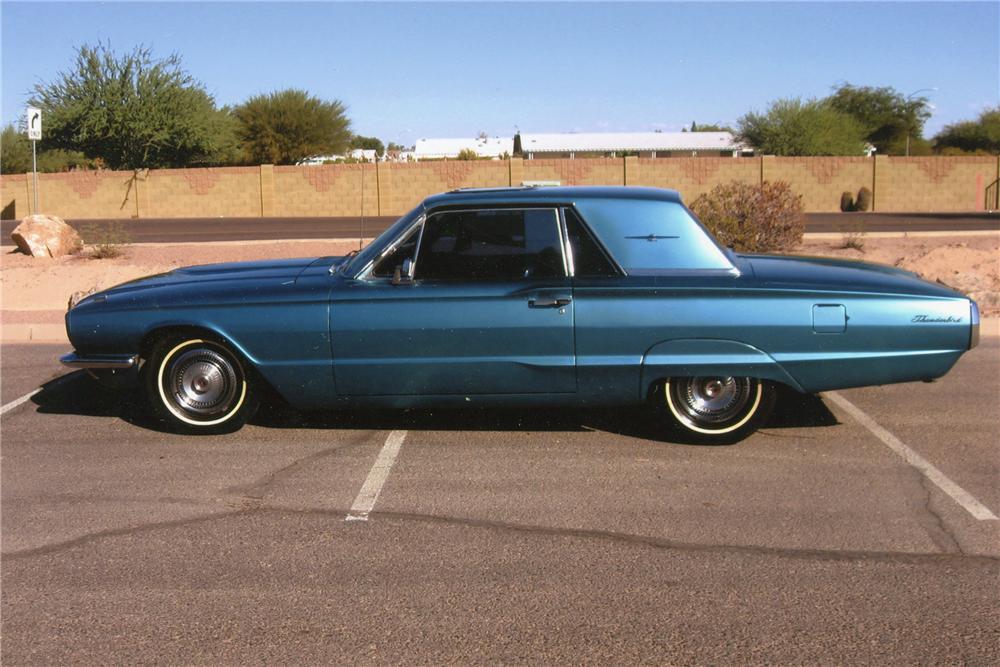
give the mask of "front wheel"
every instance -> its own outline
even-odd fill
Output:
[[[774,385],[756,378],[740,377],[677,377],[667,379],[662,386],[662,395],[658,396],[674,427],[689,440],[709,444],[729,444],[741,440],[757,429],[771,412],[775,399]]]
[[[167,337],[156,345],[143,369],[147,394],[153,410],[177,432],[210,434],[231,432],[239,429],[251,418],[258,404],[257,394],[240,359],[225,345],[211,340],[186,337]]]

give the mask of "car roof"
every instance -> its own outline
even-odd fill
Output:
[[[654,200],[673,202],[681,202],[679,193],[675,190],[647,187],[625,186],[521,186],[515,187],[458,189],[428,197],[423,201],[424,208],[432,208],[437,206],[468,205],[524,203],[569,203],[583,199],[609,199]]]

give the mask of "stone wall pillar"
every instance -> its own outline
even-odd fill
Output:
[[[389,215],[392,210],[391,190],[392,184],[392,174],[391,163],[387,162],[376,162],[377,207],[377,216]]]
[[[261,217],[272,217],[275,213],[274,167],[270,164],[263,164],[259,166],[260,186],[260,213]]]
[[[134,185],[135,193],[134,191],[135,202],[134,215],[136,219],[141,218],[148,214],[150,210],[149,195],[149,186],[148,181],[151,173],[149,169],[144,169],[136,171]]]
[[[762,184],[768,181],[774,169],[775,163],[775,156],[767,155],[760,156],[760,183]]]
[[[34,210],[34,191],[33,174],[29,172],[25,174],[26,193],[27,201],[26,208],[28,212],[28,216],[39,212]]]
[[[517,157],[512,157],[509,161],[509,186],[520,186],[524,180],[524,171],[523,158]]]
[[[625,156],[623,159],[623,185],[629,185],[630,181],[636,181],[638,177],[638,173],[639,165],[637,156]]]
[[[889,163],[890,159],[888,155],[875,155],[873,159],[872,190],[873,195],[872,202],[872,212],[878,211],[886,205],[880,205],[880,196],[884,201],[888,201],[887,197],[888,193],[886,188],[890,167]]]

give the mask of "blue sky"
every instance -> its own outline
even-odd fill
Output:
[[[423,137],[473,136],[480,131],[509,137],[517,126],[524,132],[678,130],[692,121],[732,123],[747,110],[763,108],[774,98],[825,96],[836,82],[892,86],[905,93],[928,87],[935,112],[926,129],[932,134],[948,123],[970,118],[1000,98],[1000,3],[554,3],[351,4],[347,3],[2,3],[2,121],[11,122],[21,114],[28,92],[37,81],[49,81],[72,63],[74,45],[107,40],[120,52],[142,42],[159,54],[180,53],[189,72],[202,81],[220,104],[235,104],[252,94],[299,86],[321,97],[346,103],[355,132],[409,145]]]

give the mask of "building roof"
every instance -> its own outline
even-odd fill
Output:
[[[351,149],[346,155],[342,154],[310,156],[301,160],[296,163],[298,165],[321,165],[328,161],[344,160],[348,158],[359,159],[363,159],[367,161],[374,162],[378,157],[376,149]]]
[[[648,132],[646,133],[589,133],[521,134],[521,146],[524,153],[543,152],[611,152],[634,151],[708,150],[742,150],[746,148],[729,132],[674,132],[670,133]]]
[[[413,153],[416,158],[455,157],[463,150],[471,149],[482,157],[499,157],[506,153],[510,155],[513,151],[513,138],[488,137],[484,138],[451,138],[421,139],[417,140]]]

